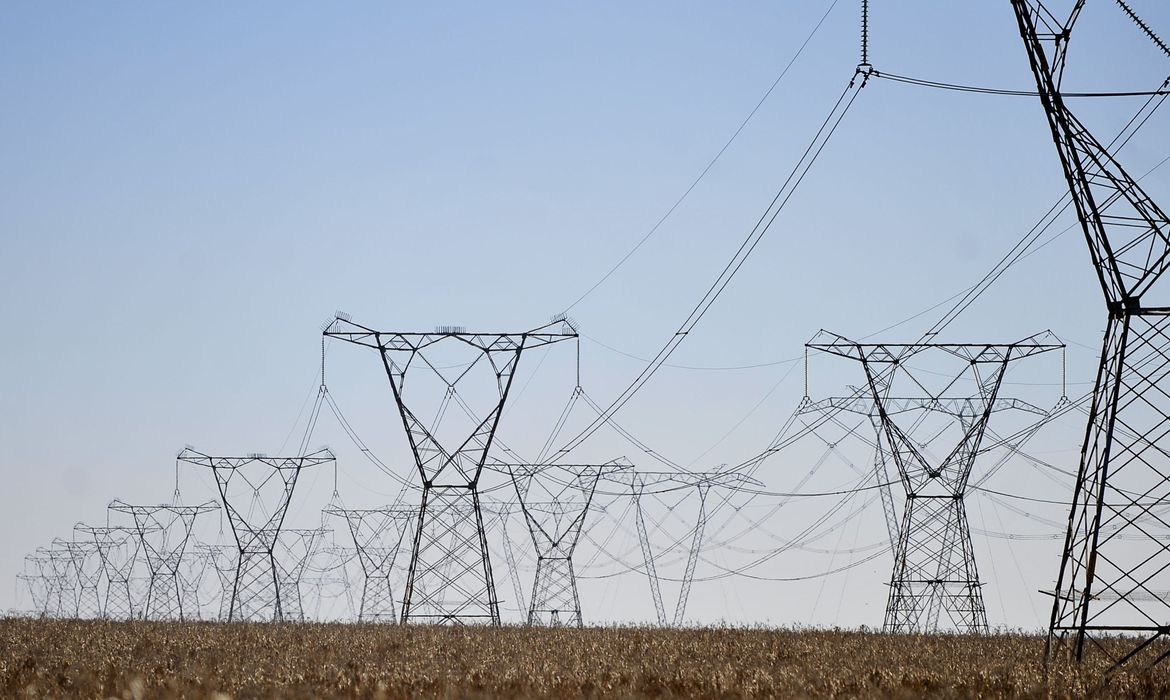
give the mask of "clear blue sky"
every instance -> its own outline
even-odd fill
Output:
[[[175,453],[187,442],[207,452],[279,451],[316,379],[320,324],[338,308],[371,325],[408,331],[452,323],[487,330],[521,330],[543,323],[589,288],[668,209],[754,106],[831,3],[789,1],[765,3],[280,3],[156,4],[11,2],[0,6],[0,322],[6,330],[0,349],[0,470],[0,610],[15,604],[10,583],[24,555],[81,520],[101,520],[109,500],[163,501],[172,489]],[[860,337],[916,314],[977,281],[1065,190],[1038,100],[937,92],[877,80],[864,91],[813,172],[734,283],[671,362],[691,366],[738,366],[794,358],[819,327]],[[852,72],[858,48],[858,3],[840,0],[801,58],[708,176],[647,245],[572,312],[580,324],[583,385],[601,401],[614,396],[642,365],[597,343],[648,358],[674,330],[758,217]],[[663,370],[618,419],[646,442],[696,469],[738,462],[759,451],[801,398],[800,368],[776,365],[748,371]],[[971,3],[917,1],[873,3],[872,61],[879,70],[955,82],[1028,89],[1033,85],[1008,1]],[[1069,342],[1070,380],[1091,380],[1105,310],[1079,233],[1074,229],[1016,267],[950,329],[948,339],[1009,341],[1049,327]],[[1109,1],[1090,2],[1073,46],[1067,86],[1080,89],[1152,89],[1170,72],[1170,64]],[[850,624],[879,622],[889,558],[880,558],[825,588],[845,601],[808,617],[803,592],[777,604],[774,584],[738,583],[695,604],[705,617]],[[386,385],[373,356],[336,346],[329,353],[329,385],[363,436],[389,462],[406,464]],[[571,349],[542,365],[506,433],[511,444],[536,450],[571,386]],[[1055,573],[1058,542],[1046,541],[1014,554],[989,539],[976,546],[1037,563],[999,592],[992,622],[1041,625],[1033,593]],[[338,450],[348,502],[373,504],[394,487],[369,466],[335,426],[324,419],[317,438]],[[1169,156],[1170,111],[1157,113],[1121,157],[1139,175]],[[1139,105],[1133,99],[1078,104],[1090,125],[1108,138]],[[824,397],[860,380],[850,367],[813,363],[813,393]],[[807,467],[779,460],[765,471],[770,488],[788,490]],[[1154,0],[1134,1],[1155,29],[1170,35],[1170,9]],[[928,314],[880,336],[889,342],[915,338],[937,315]],[[761,574],[826,569],[828,556],[798,564],[780,557]],[[1145,180],[1152,195],[1170,200],[1170,164]],[[605,435],[590,455],[635,454],[630,446]],[[1045,447],[1073,459],[1076,426]],[[817,516],[813,508],[769,527],[784,533]],[[301,518],[329,487],[306,482]],[[184,493],[208,497],[206,480],[187,472]],[[1054,382],[1051,364],[1019,378]],[[1007,512],[1006,530],[1037,525]],[[632,595],[645,595],[642,579],[622,578]],[[851,472],[824,476],[825,485],[848,483]],[[747,601],[744,614],[722,601]]]

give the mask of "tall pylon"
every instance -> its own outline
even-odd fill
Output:
[[[1091,648],[1099,651],[1117,667],[1132,661],[1154,664],[1170,656],[1170,539],[1163,505],[1170,499],[1170,396],[1166,386],[1170,372],[1170,309],[1164,284],[1159,283],[1170,264],[1170,219],[1110,152],[1116,143],[1124,143],[1166,97],[1150,98],[1117,138],[1104,146],[1070,110],[1060,90],[1073,29],[1084,5],[1084,0],[1065,5],[1068,14],[1050,9],[1058,3],[1038,0],[1011,0],[1047,121],[1106,302],[1107,323],[1055,591],[1045,660],[1056,654],[1080,662]],[[1119,3],[1158,49],[1170,56],[1167,46],[1124,3]]]
[[[805,347],[860,362],[865,378],[864,388],[853,396],[806,404],[802,413],[847,411],[871,417],[879,428],[879,464],[892,459],[906,494],[901,524],[895,530],[897,537],[883,630],[890,632],[932,632],[938,630],[942,612],[946,614],[952,627],[963,632],[987,632],[988,624],[964,500],[967,486],[993,412],[1018,409],[1046,418],[1047,412],[1021,400],[998,397],[1005,373],[1012,362],[1065,348],[1047,332],[1009,344],[862,344],[823,330]],[[910,359],[922,362],[940,358],[943,364],[935,369],[911,368]],[[965,380],[973,387],[974,394],[960,393]]]
[[[479,495],[479,478],[492,447],[520,358],[525,351],[579,337],[571,322],[563,318],[523,333],[473,333],[459,327],[440,327],[432,332],[383,332],[361,325],[340,314],[325,329],[323,335],[377,350],[389,381],[422,484],[421,500],[402,608],[402,622],[500,624],[500,615]],[[414,401],[427,398],[414,389],[408,407],[406,380],[410,376],[412,388],[421,382],[436,408],[432,422],[424,422]],[[460,389],[478,383],[476,407],[470,406]]]
[[[191,537],[196,519],[202,514],[218,510],[219,506],[213,502],[191,505],[180,505],[177,498],[175,503],[152,505],[132,505],[116,499],[107,507],[110,511],[130,516],[133,528],[149,571],[149,576],[142,609],[144,618],[154,620],[187,619],[179,577],[182,561]]]
[[[600,465],[539,465],[519,464],[493,465],[494,469],[506,469],[513,483],[537,556],[537,564],[527,617],[528,625],[565,625],[583,627],[583,619],[572,557],[581,535],[599,480],[606,475],[631,469],[633,465],[623,457]]]
[[[418,514],[416,507],[386,506],[372,509],[350,509],[335,507],[324,510],[326,514],[344,519],[353,541],[363,576],[363,583],[358,615],[358,622],[397,622],[397,617],[391,581],[391,574],[400,548]]]
[[[187,446],[178,454],[177,461],[211,469],[237,545],[237,565],[228,612],[228,621],[279,621],[299,618],[299,610],[289,607],[290,600],[282,600],[282,591],[291,591],[278,561],[276,552],[281,531],[299,476],[304,469],[334,463],[336,459],[328,449],[323,448],[307,455],[276,457],[255,453],[242,457],[210,456]]]

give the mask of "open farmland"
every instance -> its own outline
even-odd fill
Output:
[[[807,631],[715,628],[678,630],[629,628],[546,629],[532,628],[448,628],[392,625],[163,623],[9,619],[0,621],[0,695],[7,697],[238,698],[261,697],[337,697],[356,698],[529,696],[720,697],[1012,697],[1045,698],[1083,697],[1090,685],[1071,673],[1057,673],[1046,683],[1039,662],[1044,638],[1024,635],[958,636],[895,636],[859,631]],[[1170,673],[1162,667],[1152,675],[1116,677],[1100,697],[1170,697]]]

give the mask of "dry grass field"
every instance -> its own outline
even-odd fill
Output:
[[[1022,635],[909,637],[850,631],[804,631],[745,629],[668,630],[633,628],[550,629],[502,628],[446,628],[319,624],[295,625],[121,622],[0,619],[0,695],[6,697],[165,698],[341,697],[352,698],[457,697],[678,697],[927,698],[1006,697],[1045,698],[1083,697],[1093,686],[1067,671],[1045,681],[1039,664],[1043,638]],[[1119,676],[1100,693],[1100,697],[1170,697],[1170,670],[1162,669],[1149,676]]]

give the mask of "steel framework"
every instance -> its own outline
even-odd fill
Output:
[[[324,335],[379,351],[423,486],[402,608],[402,622],[461,623],[478,622],[500,625],[499,605],[492,572],[478,488],[481,472],[490,452],[521,355],[527,350],[577,338],[577,331],[566,319],[557,319],[547,325],[522,333],[473,333],[457,327],[441,327],[432,332],[408,333],[376,331],[339,315],[324,329]],[[466,434],[446,430],[441,438],[437,426],[450,402],[457,402],[470,417],[473,413],[459,395],[457,387],[476,374],[483,380],[486,363],[495,396],[485,416],[472,416],[472,429]],[[412,369],[422,367],[444,385],[443,402],[433,425],[429,426],[408,407],[404,394],[405,382]],[[470,352],[471,360],[453,367],[433,362],[433,353],[439,348]]]
[[[561,625],[584,626],[572,557],[582,532],[599,480],[605,475],[633,468],[631,463],[622,458],[599,465],[495,465],[507,470],[514,486],[537,556],[537,564],[527,617],[528,625]],[[534,486],[539,500],[532,499]]]
[[[282,556],[277,558],[280,598],[284,621],[303,622],[305,618],[302,591],[301,587],[304,574],[321,541],[329,531],[326,527],[312,529],[282,529],[277,537],[277,544]]]
[[[76,581],[73,573],[72,556],[69,551],[59,546],[60,540],[56,540],[51,547],[41,547],[36,550],[37,558],[33,561],[44,566],[43,575],[48,580],[50,593],[48,615],[58,617],[77,617],[78,603]]]
[[[70,568],[76,587],[76,606],[75,615],[80,618],[97,618],[102,616],[102,604],[99,592],[99,587],[102,574],[102,562],[95,543],[87,540],[77,541],[58,539],[53,542],[54,547],[69,552]],[[75,530],[84,526],[79,523]]]
[[[180,581],[180,567],[198,515],[220,509],[213,501],[195,505],[168,504],[150,505],[132,505],[115,499],[109,506],[109,510],[130,516],[133,521],[133,528],[150,573],[142,613],[146,619],[186,619]]]
[[[101,573],[106,582],[105,596],[102,605],[101,616],[116,619],[132,619],[135,615],[135,608],[130,583],[140,547],[139,541],[132,528],[113,526],[98,526],[78,525],[75,529],[90,535],[96,548],[101,566]]]
[[[235,578],[231,591],[227,620],[272,621],[300,618],[299,606],[288,607],[292,601],[282,600],[284,590],[292,591],[276,557],[279,537],[296,484],[302,469],[335,462],[333,454],[327,449],[296,457],[271,457],[258,453],[240,457],[211,456],[187,447],[178,454],[178,462],[209,468],[212,472],[237,545],[238,554]]]
[[[227,621],[231,603],[231,596],[238,567],[238,548],[232,544],[211,544],[196,542],[195,549],[203,554],[214,571],[219,585],[219,594],[217,600],[216,619],[220,621]]]
[[[829,399],[805,406],[803,412],[853,412],[872,417],[879,428],[879,463],[883,471],[886,458],[893,461],[906,494],[901,526],[888,525],[897,535],[884,627],[887,632],[936,631],[943,611],[957,630],[968,632],[987,632],[988,624],[964,501],[967,486],[992,414],[1004,410],[1022,410],[1046,417],[1046,412],[1019,399],[999,398],[1003,377],[1011,362],[1064,348],[1064,344],[1049,342],[1051,333],[1041,333],[1011,344],[861,344],[823,330],[805,347],[860,362],[866,379],[865,388],[854,397]],[[912,369],[907,361],[926,353],[943,355],[958,367],[940,381],[925,381],[922,369]],[[963,379],[972,381],[977,395],[949,396]],[[949,433],[955,440],[941,446],[941,460],[931,454],[930,443]],[[904,397],[897,392],[904,386],[921,395]],[[932,439],[923,439],[924,426],[937,431]],[[947,431],[948,422],[959,429]]]
[[[391,575],[398,552],[412,522],[418,520],[418,510],[412,507],[387,506],[373,509],[348,509],[337,507],[324,510],[326,514],[345,519],[350,532],[363,575],[363,583],[357,620],[361,622],[396,622],[397,618],[391,582]]]
[[[1114,157],[1070,110],[1060,92],[1070,36],[1085,1],[1077,0],[1063,19],[1038,0],[1011,0],[1015,16],[1069,189],[1105,298],[1108,317],[1055,592],[1045,659],[1060,650],[1079,663],[1088,647],[1101,650],[1117,667],[1139,657],[1153,664],[1170,656],[1170,598],[1156,592],[1170,588],[1170,526],[1164,506],[1170,496],[1170,397],[1165,386],[1170,373],[1170,307],[1148,303],[1165,289],[1154,289],[1170,264],[1170,219]],[[1121,134],[1130,134],[1159,103],[1151,98]],[[1165,46],[1132,12],[1141,29],[1170,55]]]
[[[644,496],[695,488],[699,497],[699,509],[691,534],[691,541],[673,617],[674,627],[683,623],[708,517],[706,506],[707,496],[711,488],[740,488],[746,486],[763,487],[762,483],[751,477],[734,471],[680,472],[626,471],[606,475],[606,480],[623,485],[631,489],[634,506],[635,523],[642,552],[644,569],[648,579],[658,622],[662,627],[672,623],[665,608],[656,561],[663,554],[655,555],[650,541],[651,531],[646,525],[643,504]],[[662,529],[659,522],[656,529]]]
[[[56,579],[49,558],[38,553],[24,557],[26,572],[32,564],[33,573],[24,573],[19,575],[29,588],[30,595],[37,615],[44,617],[55,616],[59,609],[59,590],[60,582]]]

